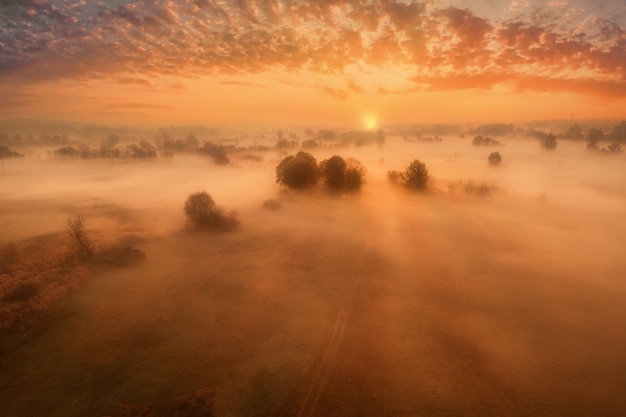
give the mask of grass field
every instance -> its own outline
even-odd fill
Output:
[[[625,159],[586,155],[582,146],[561,143],[557,154],[546,155],[532,142],[506,143],[502,167],[490,168],[482,151],[457,138],[439,143],[406,144],[397,137],[382,148],[321,150],[318,159],[336,153],[361,160],[368,168],[367,182],[359,195],[335,197],[319,189],[308,193],[280,192],[272,177],[278,154],[217,168],[208,160],[184,155],[172,160],[111,165],[101,161],[64,163],[31,159],[6,163],[0,182],[7,191],[2,204],[2,311],[8,323],[0,338],[0,415],[13,416],[152,416],[160,415],[217,416],[618,416],[626,407],[623,389],[626,384],[626,286]],[[205,188],[222,207],[237,210],[242,226],[232,233],[207,233],[187,229],[182,208],[186,195]],[[403,168],[415,157],[425,162],[435,180],[429,192],[412,194],[386,183],[386,170]],[[90,261],[74,261],[65,231],[66,218],[82,214],[98,258]],[[114,249],[128,245],[139,248],[148,258],[124,267],[107,261]],[[495,186],[488,196],[448,191],[451,184],[470,180]],[[278,210],[264,210],[261,203],[270,197],[281,204]]]

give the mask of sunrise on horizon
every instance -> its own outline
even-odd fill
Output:
[[[0,87],[2,91],[2,118],[63,120],[126,125],[192,124],[227,125],[242,123],[267,126],[308,124],[313,120],[332,125],[358,126],[369,116],[380,124],[462,122],[502,122],[553,119],[618,119],[622,117],[626,94],[625,9],[623,1],[549,0],[478,1],[442,0],[416,1],[390,0],[338,0],[306,1],[282,0],[92,1],[30,0],[4,2],[0,9]]]
[[[626,409],[626,151],[626,0],[1,0],[0,13],[0,417],[623,417]]]

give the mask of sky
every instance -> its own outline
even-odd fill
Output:
[[[433,0],[417,1],[395,0],[164,0],[138,1],[116,0],[0,0],[0,119],[43,119],[126,125],[166,125],[179,124],[276,126],[337,125],[369,128],[395,124],[509,122],[549,119],[626,119],[626,0],[505,0]]]

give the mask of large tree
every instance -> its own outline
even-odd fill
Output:
[[[300,151],[295,155],[289,155],[282,160],[276,168],[276,182],[289,188],[304,189],[314,186],[318,180],[318,168],[316,159],[309,153]]]

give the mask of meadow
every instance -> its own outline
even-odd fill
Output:
[[[441,141],[409,140],[391,132],[383,144],[336,146],[328,142],[308,151],[319,161],[336,155],[359,160],[368,170],[360,193],[332,194],[321,185],[306,191],[282,189],[276,182],[276,165],[299,148],[273,149],[274,139],[260,140],[268,149],[229,153],[230,164],[218,164],[207,156],[184,152],[150,160],[58,158],[51,149],[38,148],[23,158],[3,159],[0,234],[1,259],[0,278],[0,415],[10,416],[448,416],[452,415],[549,416],[618,416],[626,407],[626,331],[626,256],[626,157],[589,152],[583,142],[560,140],[555,151],[544,150],[535,138],[504,137],[498,147],[474,146],[470,137],[444,134]],[[190,228],[182,208],[188,195],[204,189],[228,212],[234,210],[240,223],[236,230],[223,233]],[[388,182],[387,171],[404,169],[415,158],[425,163],[432,179],[426,191],[413,193]],[[85,230],[96,255],[91,260],[77,259],[66,231],[68,218],[84,217]],[[146,256],[125,264],[119,256],[130,246]],[[487,156],[495,149],[503,156],[500,166],[488,165]],[[269,199],[276,203],[272,210],[262,204]],[[472,192],[483,184],[487,193]]]

